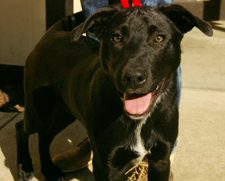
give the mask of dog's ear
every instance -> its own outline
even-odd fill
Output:
[[[187,10],[181,6],[176,4],[171,4],[173,5],[159,5],[157,8],[157,9],[168,17],[177,27],[182,33],[185,33],[189,31],[195,26],[208,36],[212,36],[213,34],[212,28],[210,24],[203,20],[195,16]]]
[[[88,18],[87,20],[77,27],[72,31],[72,39],[75,41],[79,40],[83,33],[89,32],[95,36],[99,37],[103,31],[107,23],[113,16],[116,13],[117,9],[118,8],[112,7],[104,7],[99,9]]]

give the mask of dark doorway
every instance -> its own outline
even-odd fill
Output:
[[[209,1],[205,1],[204,4],[204,10],[203,19],[204,19],[208,21],[212,21],[219,20],[220,18],[221,2],[221,0],[213,0]]]
[[[47,29],[56,22],[60,19],[68,15],[73,13],[73,0],[46,0],[46,29]]]

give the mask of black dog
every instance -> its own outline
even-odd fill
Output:
[[[76,119],[79,119],[86,128],[89,136],[94,154],[93,163],[93,170],[96,181],[115,181],[126,180],[125,172],[142,161],[143,157],[148,157],[148,180],[157,180],[168,181],[170,169],[170,154],[177,137],[178,129],[177,84],[177,69],[180,63],[181,50],[180,45],[184,33],[188,32],[195,26],[208,36],[212,35],[211,26],[206,22],[196,17],[179,5],[160,5],[154,8],[142,6],[138,7],[123,8],[118,6],[101,8],[83,23],[76,27],[72,32],[66,31],[66,20],[60,21],[46,33],[27,59],[25,70],[25,82],[26,108],[24,120],[16,124],[17,134],[19,175],[20,180],[29,180],[32,176],[33,169],[28,149],[28,136],[37,132],[39,137],[39,148],[42,172],[48,181],[63,180],[61,171],[53,165],[49,152],[49,147],[55,135]],[[98,37],[99,42],[81,35],[85,32],[89,32]],[[71,15],[72,24],[80,24]]]

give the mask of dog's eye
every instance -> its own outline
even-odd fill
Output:
[[[157,35],[154,40],[156,43],[160,43],[164,41],[165,40],[165,36],[163,35]]]
[[[120,34],[116,34],[112,36],[112,40],[117,43],[119,43],[123,41],[122,36],[118,35]]]

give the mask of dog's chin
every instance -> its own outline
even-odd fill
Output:
[[[120,93],[120,96],[124,104],[124,111],[126,115],[132,119],[137,120],[139,120],[147,118],[151,113],[154,106],[153,106],[155,101],[159,96],[162,91],[162,82],[158,84],[158,85],[152,92],[140,94]]]
[[[128,117],[133,120],[142,120],[148,118],[151,114],[151,110],[149,107],[149,110],[142,114],[131,114],[129,113],[124,109],[125,112]]]

